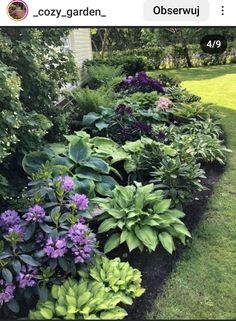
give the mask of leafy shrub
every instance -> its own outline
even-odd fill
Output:
[[[31,320],[71,319],[83,319],[87,320],[92,319],[123,319],[127,314],[125,310],[117,306],[120,301],[119,297],[111,293],[107,292],[104,286],[97,282],[91,282],[82,280],[78,281],[71,279],[67,279],[61,286],[53,285],[50,299],[45,302],[38,302],[35,310],[30,311],[29,318]]]
[[[120,296],[121,303],[128,304],[132,304],[135,297],[139,297],[143,294],[145,290],[141,286],[141,275],[140,271],[131,267],[128,262],[121,262],[120,258],[116,258],[111,260],[104,256],[97,256],[96,258],[95,265],[85,271],[79,271],[79,275],[83,278],[87,280],[93,280],[98,282],[104,285],[106,289],[106,292],[114,293]]]
[[[184,125],[180,127],[181,132],[190,135],[194,135],[201,134],[208,135],[214,138],[218,138],[222,136],[223,135],[223,131],[218,120],[214,120],[210,118],[207,118],[203,120],[198,120],[193,118],[189,123]]]
[[[184,244],[186,235],[190,236],[189,232],[182,221],[180,220],[185,214],[175,209],[170,209],[171,199],[163,199],[162,191],[153,192],[154,186],[153,184],[142,186],[140,182],[135,185],[127,186],[117,186],[113,191],[111,197],[105,199],[97,198],[93,200],[103,211],[99,219],[102,220],[97,233],[104,233],[110,231],[115,230],[113,234],[108,239],[104,247],[104,252],[107,253],[114,249],[125,242],[131,251],[138,247],[141,251],[146,247],[150,252],[155,250],[159,242],[171,254],[175,248],[173,237],[178,237]]]
[[[71,96],[75,103],[73,114],[78,119],[83,115],[89,112],[97,112],[100,106],[112,106],[113,104],[113,99],[114,97],[110,90],[104,90],[104,88],[100,88],[96,90],[91,89],[87,88],[81,88],[76,90],[71,93]]]
[[[122,101],[123,103],[131,106],[135,108],[134,109],[140,108],[141,109],[147,109],[152,108],[155,106],[155,102],[158,100],[159,96],[157,92],[155,91],[148,93],[137,92],[129,96],[125,97],[120,100],[120,104]]]
[[[181,82],[179,79],[172,77],[171,77],[164,73],[162,73],[157,75],[158,79],[163,86],[164,87],[170,88],[171,87],[179,87]]]
[[[132,304],[134,298],[142,295],[144,290],[141,286],[141,274],[137,269],[133,269],[129,264],[121,262],[119,258],[110,260],[103,256],[97,256],[94,267],[93,265],[86,271],[79,270],[81,278],[79,282],[75,280],[71,279],[66,280],[62,285],[52,285],[51,294],[49,300],[45,302],[38,302],[35,310],[29,312],[29,319],[51,319],[54,317],[61,319],[123,319],[127,314],[126,310],[117,305],[121,303],[126,304]]]
[[[176,103],[173,108],[171,108],[169,112],[173,115],[174,119],[181,122],[187,122],[192,121],[193,117],[194,118],[198,120],[205,120],[210,118],[214,119],[217,115],[216,112],[211,109],[209,104],[203,104],[199,102],[195,102],[195,103],[188,104],[184,103]]]
[[[68,276],[75,276],[77,267],[83,264],[89,263],[94,253],[96,246],[96,237],[85,223],[84,217],[88,216],[89,201],[85,194],[75,193],[75,185],[70,176],[51,178],[39,181],[34,181],[30,184],[33,188],[29,192],[31,207],[25,210],[22,218],[15,210],[8,210],[0,214],[0,241],[1,251],[0,255],[1,265],[1,275],[0,284],[6,287],[11,287],[12,291],[10,296],[2,297],[0,304],[0,309],[4,303],[5,312],[7,313],[9,309],[16,313],[24,311],[26,306],[30,307],[34,303],[34,298],[39,295],[42,300],[47,300],[48,290],[48,286],[52,283],[60,283]]]
[[[146,65],[145,60],[142,56],[143,55],[137,56],[131,55],[125,56],[121,55],[123,56],[116,57],[116,56],[104,58],[105,59],[95,59],[86,61],[84,64],[85,67],[94,66],[104,65],[117,67],[122,68],[122,71],[127,75],[134,75],[138,72],[142,71],[146,69]]]
[[[25,113],[26,118],[32,112],[42,114],[52,121],[53,127],[50,131],[48,138],[59,139],[62,134],[67,132],[68,128],[68,120],[69,114],[59,112],[58,107],[54,105],[61,95],[60,90],[69,83],[72,83],[78,80],[79,76],[72,52],[64,47],[64,40],[68,35],[71,29],[52,28],[46,29],[35,28],[31,29],[25,28],[18,28],[14,30],[11,28],[1,28],[0,33],[1,50],[0,51],[0,61],[6,65],[13,68],[20,79],[20,84],[22,89],[19,94],[19,100]],[[43,119],[40,125],[43,126]]]
[[[185,89],[179,86],[172,86],[174,87],[169,87],[165,88],[165,94],[169,97],[172,102],[183,103],[191,103],[199,101],[201,98],[198,96],[194,95],[190,93]]]
[[[103,65],[91,66],[87,68],[87,78],[86,82],[90,89],[96,89],[107,83],[122,74],[122,68],[120,67],[111,66],[104,64]]]
[[[227,152],[228,153],[232,151],[228,149],[224,146],[223,141],[222,141],[215,137],[211,135],[207,135],[199,133],[195,135],[183,135],[179,136],[179,138],[173,145],[184,153],[189,155],[197,161],[195,162],[206,162],[206,163],[215,161],[223,165],[226,163]]]
[[[164,190],[164,197],[172,199],[174,205],[179,207],[183,204],[191,200],[192,200],[194,191],[200,191],[204,190],[203,186],[201,183],[201,179],[205,178],[204,174],[204,170],[200,169],[200,164],[197,164],[192,160],[188,158],[188,161],[183,161],[179,156],[172,158],[163,157],[161,161],[159,166],[156,166],[156,170],[151,173],[151,176],[154,178],[150,181],[154,184],[155,189]]]
[[[90,113],[84,116],[82,123],[84,128],[95,135],[108,136],[112,139],[119,144],[123,144],[127,141],[134,141],[141,138],[143,136],[158,139],[158,134],[154,132],[149,120],[150,119],[155,116],[160,119],[159,115],[152,113],[135,112],[132,108],[124,104],[119,104],[115,110],[107,108],[100,108],[100,114],[96,113]]]
[[[50,163],[52,170],[52,176],[58,175],[62,175],[71,174],[75,180],[78,191],[87,194],[92,195],[96,192],[102,195],[109,195],[111,191],[115,186],[117,182],[108,174],[112,171],[116,173],[119,177],[119,173],[112,168],[107,161],[105,161],[97,156],[96,151],[93,151],[93,146],[89,139],[89,135],[84,132],[78,132],[77,135],[66,136],[69,142],[69,145],[58,144],[54,145],[54,144],[46,146],[44,150],[40,152],[33,152],[28,154],[24,157],[22,165],[26,173],[30,175],[37,174],[44,164]]]
[[[164,91],[162,86],[160,82],[154,78],[148,77],[146,73],[144,72],[140,72],[136,74],[134,75],[136,76],[130,76],[123,80],[115,89],[118,92],[122,92],[126,94],[131,94],[137,92],[149,92],[156,91],[160,93]]]
[[[131,175],[132,180],[148,181],[151,172],[154,167],[161,163],[162,158],[168,155],[171,156],[176,156],[176,151],[172,147],[151,139],[142,137],[141,139],[133,142],[128,142],[122,147],[124,151],[130,155],[130,158],[126,159],[124,164],[124,168],[129,175]]]

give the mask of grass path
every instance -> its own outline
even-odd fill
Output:
[[[228,147],[232,149],[233,153],[229,155],[226,169],[215,189],[208,205],[208,209],[198,227],[194,232],[192,241],[176,265],[175,269],[166,284],[162,295],[156,301],[147,317],[149,319],[236,319],[236,65],[223,66],[200,68],[189,70],[172,71],[167,73],[179,77],[183,82],[183,86],[193,93],[201,96],[204,102],[213,102],[223,115],[222,121],[227,137]]]

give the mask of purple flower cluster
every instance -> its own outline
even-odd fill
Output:
[[[67,246],[65,238],[58,238],[54,240],[50,237],[47,241],[45,247],[44,246],[44,251],[47,256],[51,258],[54,258],[63,257],[67,250]]]
[[[5,303],[9,302],[10,301],[14,298],[14,294],[15,286],[12,284],[7,283],[2,279],[0,279],[0,307]]]
[[[8,210],[4,212],[0,215],[0,226],[2,229],[2,230],[6,232],[11,228],[16,225],[20,224],[20,218],[17,212],[13,210]]]
[[[91,256],[92,248],[94,247],[96,240],[94,235],[89,233],[88,226],[83,223],[80,221],[69,229],[68,235],[68,239],[72,242],[72,249],[71,247],[72,252],[75,257],[75,263],[83,263],[88,260],[89,260]]]
[[[26,221],[31,221],[35,222],[42,223],[44,222],[45,214],[46,216],[45,211],[41,206],[37,205],[31,207],[26,214]]]
[[[78,194],[78,193],[74,195],[71,198],[72,202],[78,209],[82,211],[87,209],[89,204],[89,201],[86,195],[84,194]]]
[[[60,181],[62,189],[66,192],[68,192],[72,191],[74,187],[74,183],[73,179],[69,176],[65,176],[63,177],[59,177],[58,180]]]
[[[38,273],[39,273],[37,268],[32,267],[28,265],[27,266],[23,265],[20,272],[17,276],[17,278],[16,278],[19,283],[19,288],[21,288],[23,289],[27,287],[32,287],[36,285],[38,276],[39,276]]]
[[[164,90],[160,82],[154,78],[148,77],[146,73],[142,71],[143,72],[136,73],[136,75],[127,77],[122,83],[118,85],[118,89],[121,90],[128,90],[131,92],[135,92],[139,91],[144,92],[152,92],[150,91],[164,92]]]
[[[142,134],[150,135],[152,132],[152,125],[146,123],[138,122],[138,121],[136,122],[132,125],[134,129],[136,129],[140,131],[141,131]]]
[[[116,109],[116,113],[122,116],[129,115],[131,115],[133,113],[133,109],[131,107],[127,106],[124,104],[119,104]]]

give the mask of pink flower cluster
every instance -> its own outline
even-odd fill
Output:
[[[163,97],[160,97],[160,98],[156,103],[157,108],[161,110],[165,110],[170,108],[172,104],[172,101],[167,98]]]

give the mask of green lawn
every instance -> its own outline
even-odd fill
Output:
[[[200,224],[193,234],[191,242],[179,261],[164,288],[163,293],[156,301],[147,317],[149,319],[236,319],[236,65],[188,69],[176,71],[169,71],[168,74],[179,77],[183,82],[183,86],[193,93],[201,96],[204,102],[212,102],[216,104],[216,109],[220,110],[224,115],[222,120],[227,137],[228,145],[233,151],[229,156],[226,170],[219,181],[209,202],[208,208]]]

